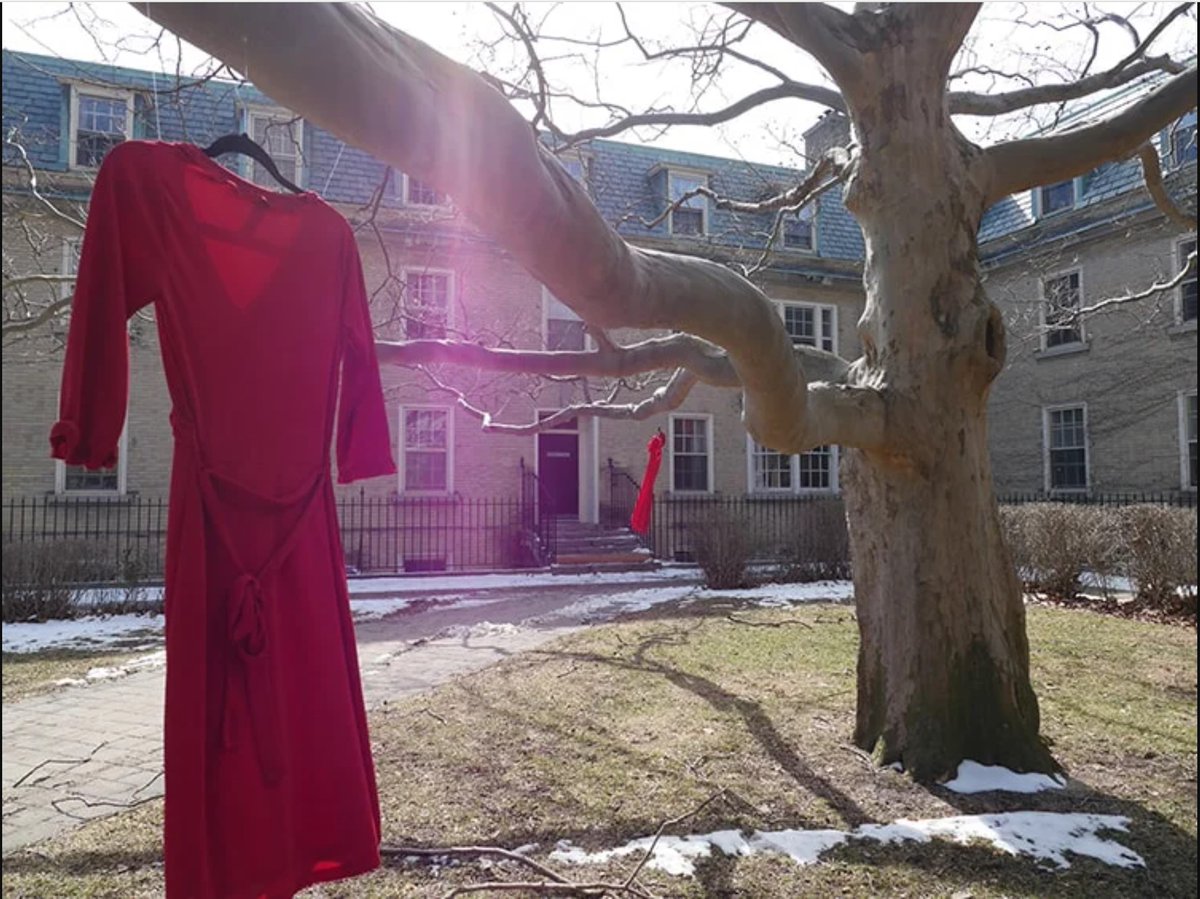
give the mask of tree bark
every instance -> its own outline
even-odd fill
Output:
[[[891,451],[850,450],[846,453],[843,482],[851,535],[860,638],[856,743],[884,764],[899,762],[920,781],[951,775],[964,758],[1021,770],[1055,771],[1056,765],[1039,736],[1038,704],[1031,686],[1022,592],[1001,534],[988,453],[986,406],[989,386],[1004,364],[1004,335],[1001,314],[984,296],[977,257],[977,230],[985,209],[987,178],[980,151],[955,131],[947,106],[944,74],[932,63],[946,48],[922,45],[938,38],[935,30],[904,16],[889,26],[899,39],[865,56],[860,89],[848,97],[861,155],[845,199],[864,230],[866,306],[859,328],[865,356],[851,370],[858,383],[884,385],[891,421],[899,415],[898,400],[904,398],[905,434],[894,432]]]

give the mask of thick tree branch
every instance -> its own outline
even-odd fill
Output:
[[[55,317],[68,311],[72,302],[72,297],[66,297],[52,302],[43,308],[37,315],[4,323],[0,331],[5,336],[35,330]]]
[[[1196,231],[1197,224],[1195,216],[1190,216],[1178,207],[1166,189],[1163,182],[1161,166],[1157,151],[1150,143],[1142,145],[1136,153],[1141,163],[1146,186],[1157,207],[1165,214],[1170,221],[1189,231]]]
[[[758,288],[726,267],[707,260],[629,247],[603,219],[586,193],[537,142],[529,126],[502,95],[477,74],[350,4],[134,4],[146,15],[245,74],[268,96],[351,144],[453,196],[458,209],[484,233],[510,251],[518,262],[594,328],[677,329],[723,346],[745,394],[744,424],[759,443],[788,453],[812,445],[818,418],[829,426],[839,415],[828,408],[814,416],[808,408],[808,384],[773,304]],[[287,16],[288,29],[277,27],[281,16]]]
[[[989,168],[987,200],[988,206],[1008,195],[1040,185],[1055,183],[1084,174],[1104,162],[1128,157],[1155,133],[1197,106],[1197,69],[1193,66],[1187,71],[1174,77],[1152,93],[1123,111],[1095,124],[1059,134],[1002,143],[986,149],[980,163]]]
[[[1084,97],[1096,92],[1127,84],[1148,73],[1158,71],[1176,75],[1185,69],[1166,56],[1136,62],[1123,68],[1115,68],[1067,83],[1042,85],[1001,93],[952,92],[948,97],[951,114],[986,116],[997,116],[1039,104],[1064,102]]]
[[[810,54],[827,70],[842,90],[847,91],[857,83],[863,45],[866,41],[866,32],[856,17],[822,3],[729,3],[728,6],[765,25]]]

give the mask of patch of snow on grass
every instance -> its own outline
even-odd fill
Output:
[[[164,617],[160,615],[123,614],[110,616],[86,616],[77,619],[6,623],[3,628],[3,652],[30,653],[56,649],[130,649],[153,648],[162,645]]]
[[[1004,767],[983,765],[974,761],[966,760],[961,763],[954,779],[942,784],[946,788],[957,793],[966,794],[994,791],[1001,791],[1019,793],[1033,793],[1053,789],[1063,789],[1066,785],[1065,777],[1036,773],[1018,773]]]
[[[919,820],[901,820],[889,825],[867,824],[849,832],[833,830],[754,832],[747,836],[732,830],[679,837],[661,837],[647,866],[677,876],[693,876],[695,859],[709,856],[714,848],[727,855],[744,856],[765,852],[785,855],[798,865],[814,864],[829,849],[848,841],[869,839],[885,843],[908,841],[927,842],[936,837],[964,844],[982,841],[1007,854],[1027,856],[1065,868],[1071,866],[1066,854],[1086,856],[1116,867],[1146,866],[1140,855],[1114,841],[1098,835],[1105,830],[1128,832],[1129,818],[1122,816],[1043,812],[1016,812]],[[602,863],[614,857],[646,853],[654,839],[647,836],[616,848],[592,853],[563,840],[550,856],[553,861],[575,864]]]
[[[805,602],[853,599],[854,593],[852,581],[819,581],[807,583],[766,584],[751,588],[727,590],[715,590],[703,589],[696,593],[696,600],[714,597],[728,597],[754,600],[757,605],[768,607],[784,606]]]
[[[413,605],[414,599],[381,599],[374,599],[350,600],[350,607],[352,616],[355,621],[359,621],[379,619],[404,610]]]

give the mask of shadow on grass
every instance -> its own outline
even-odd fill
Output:
[[[873,819],[847,794],[819,775],[789,744],[758,702],[727,690],[712,680],[647,657],[650,651],[660,646],[676,646],[686,644],[690,630],[649,635],[638,642],[630,658],[622,658],[595,653],[554,650],[533,650],[536,654],[546,657],[596,664],[661,676],[675,686],[698,696],[719,712],[735,714],[741,719],[750,734],[768,756],[800,786],[828,803],[850,829]]]

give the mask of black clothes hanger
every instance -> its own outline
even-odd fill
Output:
[[[261,164],[276,181],[289,190],[298,194],[305,191],[282,175],[273,161],[263,147],[254,141],[246,133],[234,133],[220,137],[203,151],[211,159],[227,153],[237,153],[247,156]]]

